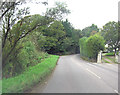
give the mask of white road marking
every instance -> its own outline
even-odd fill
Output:
[[[77,64],[80,66],[83,66],[78,63]]]
[[[87,68],[85,69],[88,71],[98,78],[100,79],[102,78]]]
[[[80,66],[83,66],[77,62],[74,61],[76,60],[71,59],[72,61]]]
[[[98,68],[98,67],[89,63],[87,63],[87,64],[92,66]]]
[[[119,92],[117,90],[113,90],[117,93]]]
[[[113,64],[107,63],[105,64],[107,65],[111,65]]]

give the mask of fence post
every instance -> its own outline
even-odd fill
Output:
[[[118,54],[119,55],[115,54],[115,62],[120,63],[120,50]]]
[[[120,52],[119,50],[118,56],[118,60],[117,60],[119,64],[120,62]]]
[[[102,52],[101,50],[98,54],[97,59],[97,63],[102,63]]]

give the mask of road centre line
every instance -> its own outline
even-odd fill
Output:
[[[87,68],[85,69],[88,71],[98,78],[100,79],[102,78]],[[80,66],[81,66],[83,65],[79,65],[81,64],[74,62]],[[89,64],[88,62],[87,64]],[[91,64],[90,63],[90,65],[91,65]],[[93,66],[93,65],[92,64],[92,66]],[[96,67],[96,66],[95,65],[95,67]]]
[[[87,71],[91,73],[98,78],[100,79],[102,78],[87,68],[86,69]]]

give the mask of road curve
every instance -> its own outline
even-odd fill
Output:
[[[42,90],[41,92],[40,88],[41,89],[39,86],[30,92],[33,93],[117,93],[118,91],[118,65],[116,64],[109,64],[101,63],[103,64],[92,63],[85,61],[81,59],[79,54],[75,54],[77,55],[61,56],[58,62],[58,64],[55,69],[52,75],[48,81],[47,80],[46,84]]]

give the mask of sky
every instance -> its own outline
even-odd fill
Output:
[[[71,11],[71,15],[70,13],[67,17],[64,18],[67,18],[70,23],[72,24],[75,29],[81,29],[81,30],[86,27],[91,26],[93,24],[97,25],[100,28],[108,22],[111,21],[118,21],[118,3],[120,0],[40,0],[41,1],[48,1],[48,5],[47,6],[40,4],[36,4],[32,3],[27,5],[31,8],[30,9],[31,14],[41,14],[45,11],[47,7],[53,7],[53,6],[55,2],[56,1],[64,2],[66,3],[68,7],[67,8]]]

